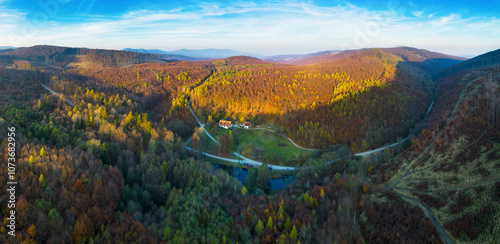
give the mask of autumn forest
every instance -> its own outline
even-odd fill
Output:
[[[500,55],[498,50],[468,60],[454,56],[408,47],[363,49],[321,54],[302,59],[293,64],[267,61],[247,56],[235,56],[222,59],[189,58],[181,61],[179,56],[99,49],[35,46],[0,51],[0,157],[6,166],[0,167],[1,243],[429,243],[493,243],[500,238]],[[10,197],[6,190],[14,178],[16,182],[15,207],[7,208]],[[10,234],[11,210],[15,211],[15,236]],[[227,130],[217,126],[221,119],[234,124]],[[273,182],[285,178],[290,179],[277,190]],[[15,172],[7,166],[10,157],[15,159]],[[250,122],[251,128],[243,128],[243,122]],[[236,174],[244,170],[243,180]]]

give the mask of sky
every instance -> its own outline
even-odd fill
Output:
[[[0,46],[22,46],[45,45],[114,49],[133,48],[159,49],[168,51],[182,49],[227,48],[261,55],[298,54],[329,50],[339,50],[380,47],[410,46],[460,56],[474,56],[500,48],[500,1],[434,0],[419,0],[401,1],[397,0],[363,1],[326,0],[306,1],[295,0],[241,1],[200,1],[114,0],[110,1],[94,0],[41,0],[33,1],[11,0],[0,0]]]

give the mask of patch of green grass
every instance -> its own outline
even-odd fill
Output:
[[[265,150],[268,154],[274,154],[279,159],[285,161],[300,160],[302,155],[307,155],[308,152],[299,148],[298,148],[285,138],[275,134],[269,131],[263,130],[248,130],[236,129],[239,131],[238,136],[240,148],[243,148],[243,145],[251,145],[256,148],[261,148]]]
[[[235,149],[244,156],[255,160],[264,162],[269,164],[287,166],[297,166],[302,164],[307,159],[313,156],[313,152],[308,151],[298,148],[285,138],[270,131],[258,129],[250,129],[233,128],[229,130],[217,127],[208,132],[216,139],[220,136],[232,132],[237,142]],[[208,146],[207,150],[213,150],[216,143],[208,141],[209,146]],[[200,138],[205,142],[206,141],[200,134]],[[210,140],[206,135],[202,135],[208,140]]]

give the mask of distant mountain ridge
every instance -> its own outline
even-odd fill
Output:
[[[255,54],[242,52],[230,49],[217,49],[213,48],[207,49],[182,49],[171,51],[167,51],[156,49],[138,49],[126,48],[122,51],[131,51],[143,53],[147,53],[167,55],[177,55],[195,58],[202,59],[217,59],[226,58],[234,56],[249,56],[257,58],[262,58],[262,56]]]
[[[332,54],[337,53],[342,51],[338,50],[326,50],[328,51],[323,51],[311,53],[303,54],[296,54],[282,55],[270,56],[264,57],[264,60],[273,62],[284,63],[293,64],[299,60],[301,60],[306,58]]]
[[[467,58],[458,57],[431,51],[409,47],[397,47],[393,48],[372,48],[351,50],[339,51],[326,51],[301,55],[297,55],[293,56],[289,55],[270,57],[265,60],[298,65],[308,65],[331,62],[331,61],[338,60],[358,54],[364,53],[371,50],[379,50],[399,56],[405,61],[408,61],[414,63],[420,63],[419,65],[425,65],[432,69],[434,64],[440,63],[430,73],[434,73],[445,67],[453,65],[465,60]],[[425,62],[425,64],[421,63]]]

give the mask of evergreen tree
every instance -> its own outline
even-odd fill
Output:
[[[264,227],[262,222],[259,218],[259,220],[255,228],[255,231],[260,235],[261,235]]]
[[[290,234],[290,238],[293,240],[296,240],[297,238],[297,230],[295,225],[294,225],[292,230]]]
[[[286,230],[290,230],[291,226],[291,222],[289,217],[287,217],[287,219],[285,223],[285,228]]]
[[[279,211],[278,211],[281,215],[284,211],[284,205],[282,200],[279,208]]]
[[[267,223],[267,227],[271,229],[273,228],[273,220],[271,216],[270,216]]]
[[[310,198],[308,193],[306,192],[303,199],[304,199],[305,202],[309,201],[309,197]]]

